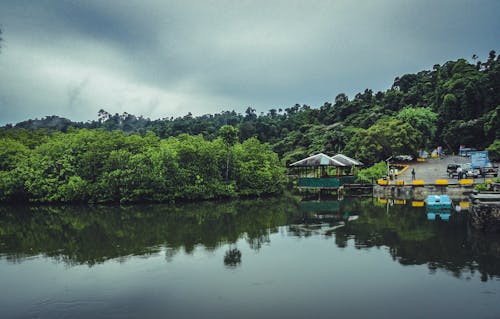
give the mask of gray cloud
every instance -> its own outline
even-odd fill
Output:
[[[55,114],[78,120],[95,119],[98,110],[103,107],[110,112],[126,112],[156,118],[184,115],[188,112],[195,114],[213,113],[228,109],[244,110],[249,105],[261,111],[301,103],[317,106],[333,100],[336,94],[344,92],[351,96],[365,89],[386,90],[396,76],[431,68],[433,64],[477,54],[484,60],[489,50],[498,49],[500,1],[492,0],[425,0],[239,1],[0,1],[0,22],[5,40],[0,55],[0,124]]]

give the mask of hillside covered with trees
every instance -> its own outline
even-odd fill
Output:
[[[370,165],[396,154],[417,154],[419,150],[431,150],[440,145],[449,153],[458,151],[459,145],[489,149],[492,157],[500,158],[500,58],[492,50],[484,63],[473,56],[474,63],[462,59],[434,65],[433,69],[397,77],[389,90],[375,93],[368,88],[351,99],[344,93],[338,94],[333,101],[318,107],[297,104],[287,108],[272,109],[265,113],[257,114],[254,108],[248,107],[244,114],[229,111],[195,117],[190,113],[183,117],[152,120],[130,114],[111,114],[102,109],[98,115],[98,120],[82,123],[54,116],[22,122],[0,128],[0,199],[27,199],[40,202],[67,201],[164,201],[180,199],[198,199],[279,193],[285,165],[316,152],[344,153]]]
[[[271,144],[273,149],[288,162],[318,151],[330,153],[344,152],[368,163],[373,163],[394,153],[416,154],[419,149],[429,149],[441,145],[450,152],[456,151],[460,144],[480,148],[487,147],[500,137],[500,120],[498,116],[500,102],[500,60],[492,50],[486,62],[481,62],[473,55],[474,64],[462,59],[434,65],[432,69],[412,74],[406,74],[396,78],[391,88],[384,92],[374,92],[369,89],[357,94],[351,99],[344,93],[338,94],[333,101],[316,108],[306,105],[296,105],[286,108],[272,109],[265,113],[257,114],[254,108],[248,107],[244,114],[229,111],[199,116],[194,116],[190,113],[183,117],[152,120],[130,114],[111,114],[101,109],[97,121],[78,123],[55,116],[49,116],[40,120],[29,120],[2,128],[2,135],[10,128],[36,129],[41,128],[64,131],[71,127],[92,129],[101,128],[107,131],[117,130],[142,133],[153,131],[160,139],[182,134],[201,135],[208,140],[215,140],[222,125],[230,125],[238,128],[240,142],[254,136],[262,142]]]

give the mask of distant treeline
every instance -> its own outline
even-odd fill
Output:
[[[98,120],[84,123],[77,123],[55,116],[50,116],[40,120],[31,120],[7,126],[3,130],[14,128],[36,129],[41,128],[64,131],[71,127],[92,129],[101,128],[107,131],[119,130],[144,134],[150,130],[161,138],[185,134],[196,135],[200,134],[208,140],[215,140],[222,125],[230,125],[238,128],[240,142],[253,137],[264,143],[269,143],[274,151],[288,163],[320,151],[332,154],[342,152],[366,163],[374,163],[396,154],[416,154],[420,148],[430,150],[442,145],[447,152],[456,152],[460,144],[483,149],[500,139],[500,60],[492,50],[486,61],[481,63],[475,54],[471,63],[464,59],[434,65],[432,70],[397,77],[391,88],[384,92],[374,92],[368,88],[351,99],[343,93],[338,94],[333,102],[327,102],[317,108],[299,104],[286,108],[272,109],[267,113],[257,114],[255,109],[248,107],[243,115],[230,110],[213,115],[193,116],[189,114],[183,117],[152,120],[130,114],[110,114],[104,110],[99,111]]]
[[[252,138],[241,143],[237,142],[237,130],[230,126],[220,128],[220,136],[208,142],[201,135],[195,136],[184,134],[163,140],[150,131],[143,135],[126,133],[119,131],[108,132],[103,130],[69,129],[66,133],[41,130],[32,131],[24,129],[10,130],[0,138],[0,201],[35,202],[45,203],[54,202],[81,202],[85,203],[122,202],[168,202],[180,200],[198,200],[247,196],[256,196],[279,193],[283,188],[284,169],[270,146]]]
[[[433,149],[437,146],[442,146],[449,152],[456,152],[460,144],[480,148],[486,148],[500,138],[500,60],[492,50],[485,62],[478,61],[475,54],[471,63],[464,59],[434,65],[433,69],[415,74],[406,74],[395,79],[392,87],[384,92],[374,92],[369,89],[355,95],[353,99],[342,93],[338,94],[333,101],[316,108],[305,105],[296,105],[286,108],[271,109],[268,113],[257,114],[254,108],[248,107],[243,115],[230,110],[212,115],[193,116],[189,113],[183,117],[153,120],[129,114],[110,114],[104,110],[99,111],[98,120],[84,123],[77,123],[55,116],[50,116],[40,120],[31,120],[7,126],[3,130],[14,128],[36,129],[43,128],[64,131],[71,127],[92,129],[101,128],[107,131],[119,130],[144,134],[150,130],[162,139],[183,134],[202,135],[209,141],[217,138],[219,130],[223,125],[230,125],[238,128],[240,142],[253,137],[264,143],[270,143],[274,151],[288,163],[320,151],[332,154],[342,152],[368,163],[374,163],[395,154],[416,154],[419,149]]]

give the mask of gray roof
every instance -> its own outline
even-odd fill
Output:
[[[340,161],[324,154],[323,153],[319,153],[319,154],[314,155],[296,162],[295,162],[289,165],[291,166],[348,166]]]
[[[342,154],[338,154],[334,156],[331,158],[343,164],[345,165],[343,166],[360,166],[364,165],[362,162],[358,161],[347,156]]]

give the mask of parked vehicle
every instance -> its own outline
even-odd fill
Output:
[[[481,167],[480,170],[480,175],[484,177],[488,175],[492,175],[495,177],[499,176],[498,175],[498,166],[496,166],[490,163],[488,163],[485,167]]]
[[[447,172],[450,178],[458,178],[458,174],[457,170],[460,166],[462,169],[464,179],[466,177],[470,178],[471,177],[476,178],[481,175],[481,171],[480,170],[476,168],[472,168],[470,163],[459,164],[457,163],[449,163],[447,167]]]
[[[449,163],[447,166],[447,173],[451,178],[453,174],[457,174],[456,173],[457,168],[461,165],[460,164],[454,163]]]
[[[480,176],[481,174],[480,169],[476,168],[472,168],[469,163],[468,165],[465,169],[464,167],[465,176],[467,177],[471,177],[476,178]]]

